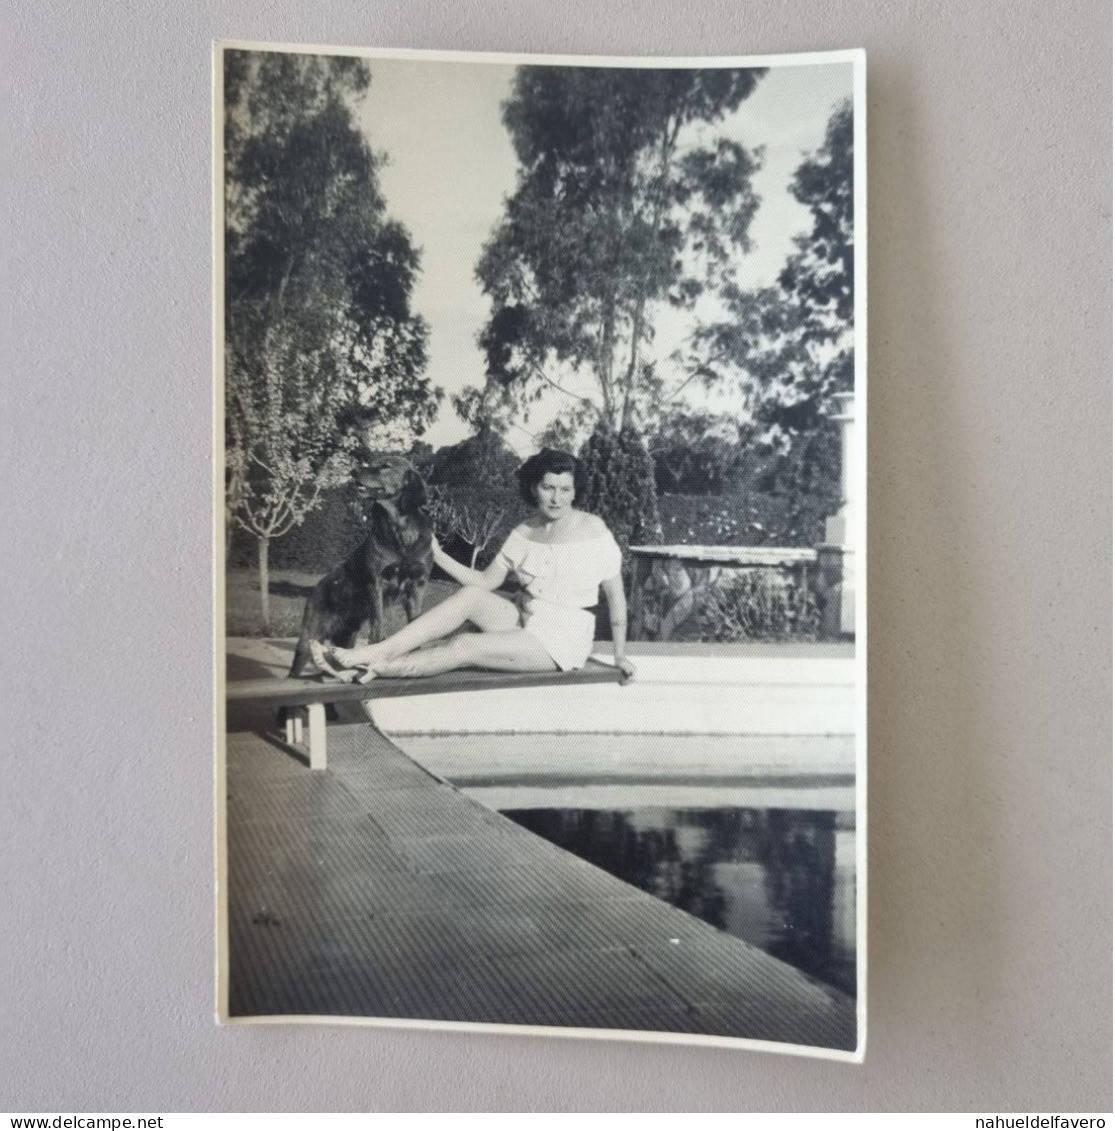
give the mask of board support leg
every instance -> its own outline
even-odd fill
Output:
[[[314,770],[323,770],[327,768],[327,744],[325,707],[324,703],[311,703],[308,707],[309,752],[310,768]]]

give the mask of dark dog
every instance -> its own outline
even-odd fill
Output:
[[[363,623],[369,623],[372,642],[384,638],[384,606],[399,600],[409,622],[421,612],[423,594],[432,566],[432,522],[427,510],[427,493],[422,479],[403,456],[364,454],[357,458],[354,476],[361,499],[367,500],[367,536],[351,554],[318,582],[306,604],[300,634],[289,676],[298,677],[311,659],[309,645],[312,639],[352,648]]]

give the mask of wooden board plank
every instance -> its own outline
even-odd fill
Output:
[[[585,668],[569,672],[509,673],[482,671],[461,671],[425,678],[378,678],[365,685],[274,677],[230,682],[225,688],[228,701],[253,701],[285,706],[301,706],[317,703],[364,701],[383,698],[463,691],[609,683],[619,683],[618,668],[591,660]]]

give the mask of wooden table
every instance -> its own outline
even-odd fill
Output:
[[[668,640],[674,629],[688,616],[692,606],[692,587],[686,569],[744,568],[798,569],[804,579],[805,571],[817,561],[817,550],[809,548],[754,546],[718,546],[664,545],[628,547],[633,559],[629,620],[634,633],[641,632],[643,621],[643,588],[656,563],[663,565],[669,577],[681,573],[686,580],[677,586],[673,602],[664,614],[658,639]]]

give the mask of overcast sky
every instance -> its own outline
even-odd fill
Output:
[[[469,384],[484,384],[484,358],[475,341],[490,309],[473,274],[483,246],[515,185],[516,159],[500,115],[501,102],[507,97],[515,67],[503,64],[371,58],[372,86],[359,114],[373,148],[386,151],[391,159],[380,175],[390,214],[405,223],[422,254],[422,270],[413,305],[430,323],[429,376],[449,394]],[[848,63],[772,68],[733,117],[715,127],[750,147],[765,147],[763,167],[752,181],[762,203],[750,230],[755,248],[746,258],[741,282],[746,286],[772,282],[798,234],[809,226],[809,212],[789,195],[788,184],[803,155],[819,147],[834,106],[852,93],[852,69]],[[467,432],[447,402],[425,439],[436,447],[462,438]],[[664,358],[680,341],[682,325],[659,325],[655,353]],[[529,420],[531,430],[543,427],[554,406],[545,406]],[[511,437],[524,453],[532,447],[528,433]]]

